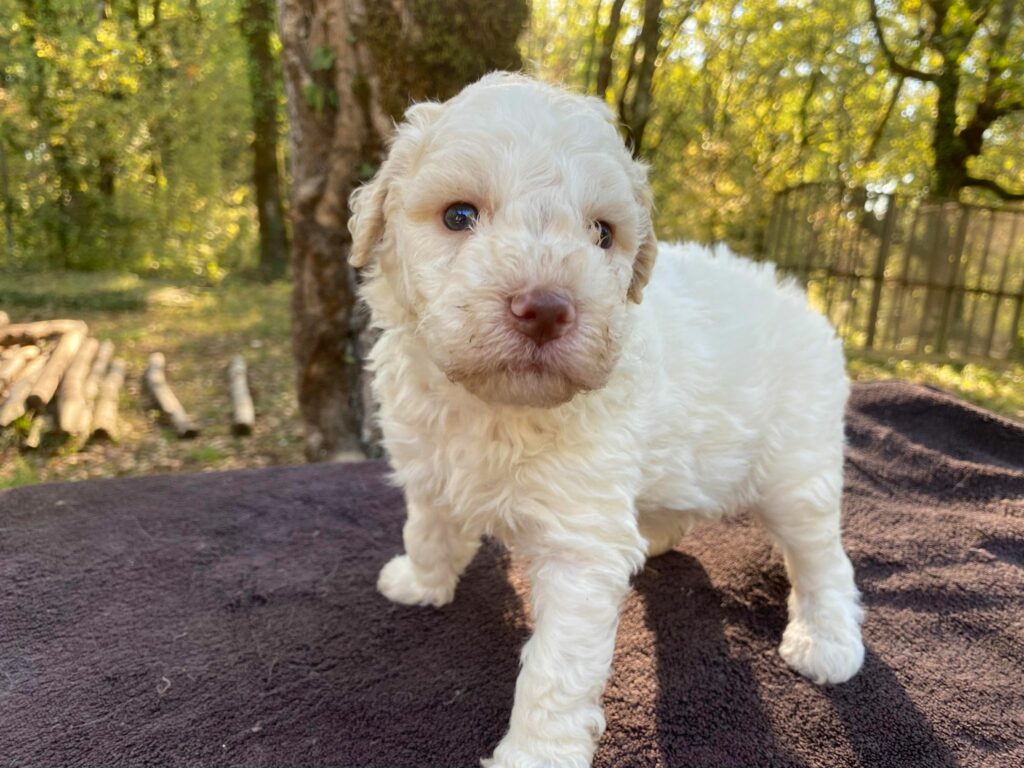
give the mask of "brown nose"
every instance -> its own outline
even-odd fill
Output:
[[[550,290],[534,289],[512,297],[509,307],[510,315],[516,328],[539,346],[561,337],[573,327],[576,317],[574,304],[562,294]]]

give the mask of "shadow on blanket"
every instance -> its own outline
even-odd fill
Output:
[[[0,764],[35,766],[472,766],[498,742],[511,706],[519,648],[528,634],[526,586],[519,564],[494,545],[485,545],[460,586],[454,603],[439,611],[388,605],[373,589],[377,570],[399,547],[403,508],[399,493],[383,484],[383,465],[367,463],[37,486],[5,492],[0,502]],[[867,606],[865,669],[851,682],[836,688],[817,688],[789,671],[774,652],[785,623],[786,582],[779,558],[761,531],[743,520],[703,528],[643,570],[624,609],[606,707],[609,727],[595,758],[595,766],[818,767],[1010,766],[1024,764],[1024,717],[1020,687],[1024,648],[1024,427],[922,387],[882,383],[856,386],[850,405],[845,535]]]

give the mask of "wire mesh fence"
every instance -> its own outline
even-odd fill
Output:
[[[1001,209],[950,202],[936,202],[861,189],[812,184],[788,189],[775,197],[762,258],[776,263],[782,273],[797,277],[850,346],[905,356],[1007,361],[1024,359],[1024,209]]]

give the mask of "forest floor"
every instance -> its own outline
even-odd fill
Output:
[[[47,440],[37,451],[20,452],[11,429],[0,431],[0,488],[39,482],[184,471],[208,471],[304,462],[302,432],[295,396],[289,329],[289,283],[282,281],[268,285],[233,279],[214,287],[191,286],[118,274],[6,274],[0,275],[0,305],[14,322],[67,316],[86,320],[94,336],[115,342],[116,353],[129,364],[120,407],[121,434],[118,443],[93,443],[83,446]],[[1024,364],[1000,370],[974,364],[954,365],[865,358],[851,354],[849,369],[852,379],[899,378],[932,384],[993,410],[1024,420]],[[155,412],[146,409],[140,390],[140,377],[149,354],[157,350],[167,355],[167,379],[190,414],[199,422],[202,432],[195,440],[180,440],[157,422]],[[231,436],[225,370],[231,356],[244,354],[258,414],[254,435],[239,438]]]

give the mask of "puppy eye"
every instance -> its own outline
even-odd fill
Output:
[[[613,234],[611,226],[607,222],[601,221],[596,221],[591,224],[596,237],[596,244],[601,248],[606,250],[611,248],[613,244]]]
[[[463,202],[459,202],[451,205],[447,208],[443,216],[444,223],[449,230],[454,231],[464,231],[472,228],[476,222],[478,217],[478,211],[473,205]]]

